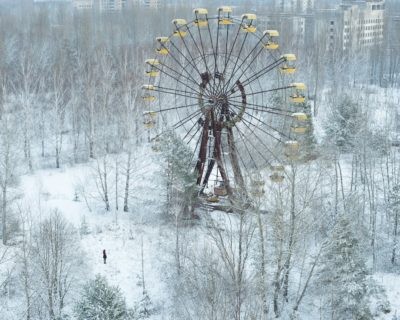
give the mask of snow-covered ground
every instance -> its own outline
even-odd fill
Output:
[[[87,267],[85,271],[87,279],[93,278],[97,273],[106,277],[110,284],[119,286],[126,298],[127,304],[131,307],[141,300],[143,291],[141,278],[142,270],[142,242],[143,246],[144,274],[146,290],[158,312],[152,319],[166,319],[169,295],[166,279],[168,278],[166,265],[172,254],[170,244],[173,238],[171,227],[144,216],[149,214],[149,208],[125,214],[121,209],[117,212],[114,210],[107,212],[91,204],[89,198],[89,207],[80,195],[78,201],[75,197],[75,192],[92,168],[88,164],[59,170],[41,170],[32,175],[23,177],[20,185],[21,191],[25,192],[24,202],[28,204],[40,220],[53,209],[57,209],[79,230],[82,226],[82,221],[86,221],[89,233],[81,236],[81,242]],[[102,254],[104,248],[108,253],[107,265],[103,263]],[[149,193],[142,184],[140,192],[144,197],[148,197]]]
[[[84,218],[88,227],[88,234],[81,236],[81,245],[83,249],[87,266],[86,275],[88,279],[100,274],[106,277],[111,284],[119,286],[124,294],[129,306],[133,307],[142,298],[141,265],[142,243],[146,289],[159,312],[151,319],[168,319],[168,307],[172,301],[168,287],[168,265],[172,255],[174,236],[172,228],[154,219],[145,218],[143,214],[148,215],[150,210],[145,210],[127,214],[120,211],[116,214],[115,210],[110,212],[98,209],[90,211],[84,200],[80,197],[79,202],[74,198],[77,187],[85,178],[91,169],[88,164],[59,170],[41,170],[32,175],[22,177],[20,189],[26,193],[25,202],[30,203],[33,208],[41,206],[42,210],[37,210],[40,219],[54,208],[59,210],[74,225],[80,230]],[[379,318],[391,320],[394,314],[400,314],[400,276],[395,274],[378,273],[374,277],[378,284],[384,287],[391,305],[392,313],[384,315]],[[102,255],[103,248],[107,250],[108,255],[107,264],[103,264]],[[140,193],[145,197],[150,196],[143,185]]]
[[[376,273],[374,276],[375,282],[385,288],[388,299],[391,305],[391,311],[388,315],[383,315],[378,319],[385,319],[392,320],[394,315],[400,316],[400,274],[380,273]]]

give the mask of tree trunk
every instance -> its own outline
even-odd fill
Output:
[[[124,212],[128,212],[129,210],[128,202],[129,200],[129,195],[130,179],[131,161],[131,157],[132,155],[130,151],[128,154],[128,156],[126,172],[125,190],[124,199]]]
[[[6,226],[7,220],[7,185],[3,186],[2,195],[2,239],[3,245],[7,245],[7,224]]]
[[[398,212],[397,208],[396,208],[394,220],[393,239],[392,254],[391,261],[392,265],[396,265],[396,259],[397,243],[398,225]]]
[[[295,168],[292,167],[292,172],[293,172],[292,176],[291,187],[291,197],[290,220],[289,232],[288,251],[288,255],[285,262],[284,266],[285,274],[284,272],[283,295],[287,303],[288,301],[288,297],[289,279],[291,259],[293,250],[294,239],[295,223],[295,183],[296,175]]]

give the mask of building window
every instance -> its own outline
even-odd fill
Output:
[[[330,21],[330,25],[334,25],[334,21]]]

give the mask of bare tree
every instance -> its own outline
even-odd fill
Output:
[[[36,275],[37,282],[36,283],[38,296],[41,301],[49,319],[54,320],[62,318],[64,309],[68,303],[68,296],[76,282],[77,272],[81,261],[79,257],[79,244],[76,230],[68,223],[58,211],[53,211],[50,216],[40,223],[32,234],[32,258],[34,262],[34,271]]]

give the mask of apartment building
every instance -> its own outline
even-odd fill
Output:
[[[94,0],[73,0],[73,6],[74,8],[79,10],[92,9],[94,5]]]
[[[123,5],[123,0],[100,0],[99,7],[101,11],[119,11],[122,9]]]
[[[382,44],[384,40],[384,21],[385,0],[367,0],[365,1],[344,1],[340,8],[343,27],[342,37],[343,41],[343,51],[356,51],[364,48]]]
[[[158,0],[144,0],[144,4],[146,7],[153,8],[159,8],[160,4],[160,1]]]

